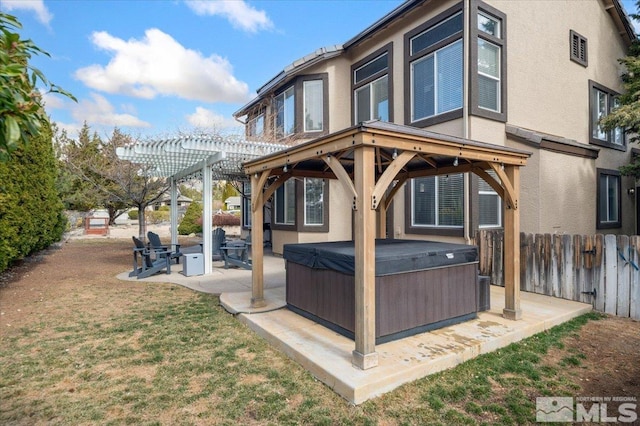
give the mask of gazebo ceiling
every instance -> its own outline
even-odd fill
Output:
[[[230,137],[204,136],[182,137],[138,142],[132,145],[118,148],[117,153],[119,158],[143,165],[149,166],[149,173],[157,177],[173,177],[179,180],[197,175],[202,172],[202,168],[206,165],[211,167],[213,180],[244,180],[246,176],[242,167],[242,163],[283,149],[284,145],[260,142],[252,142]]]
[[[491,168],[488,163],[499,163],[505,165],[524,166],[531,153],[517,149],[450,136],[402,125],[378,121],[369,121],[312,141],[295,146],[290,146],[261,158],[249,161],[244,164],[246,173],[251,174],[271,170],[271,177],[286,173],[296,176],[337,178],[326,161],[338,161],[350,176],[354,173],[354,147],[364,144],[376,146],[375,172],[376,178],[384,173],[388,166],[404,151],[416,153],[403,167],[397,176],[403,178],[467,172],[477,169],[487,170]]]

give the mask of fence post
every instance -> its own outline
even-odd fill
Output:
[[[630,262],[629,237],[625,235],[618,235],[617,238],[618,262],[618,271],[617,294],[616,310],[615,314],[622,317],[629,317],[629,308],[630,296],[629,285],[633,267]]]
[[[605,312],[614,315],[616,314],[617,300],[618,261],[617,240],[616,235],[607,234],[609,235],[605,235],[605,283],[603,295],[605,298]]]
[[[595,237],[595,245],[596,253],[594,257],[593,282],[597,289],[597,294],[595,304],[596,311],[605,312],[605,276],[606,272],[605,259],[605,237],[601,234],[597,234]]]
[[[640,269],[633,268],[630,281],[630,310],[629,314],[632,319],[640,320]],[[639,254],[640,246],[640,236],[632,236],[630,239],[630,245],[631,259],[638,268],[640,268],[640,258]]]

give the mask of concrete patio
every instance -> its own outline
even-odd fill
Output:
[[[490,352],[555,326],[592,310],[591,305],[525,292],[521,293],[522,320],[516,321],[504,319],[502,315],[505,297],[503,287],[491,286],[491,309],[478,315],[478,319],[375,346],[379,357],[379,366],[368,370],[361,370],[352,366],[353,341],[338,334],[285,308],[285,276],[284,259],[270,255],[264,257],[265,297],[267,305],[257,310],[250,308],[251,290],[251,271],[236,269],[224,269],[221,262],[214,263],[214,273],[207,275],[186,277],[181,273],[182,265],[172,265],[172,274],[158,274],[140,281],[175,283],[197,291],[220,295],[221,305],[266,340],[286,354],[351,403],[358,404],[392,390],[406,383],[455,366],[484,353]],[[124,272],[117,277],[126,280],[136,280]]]

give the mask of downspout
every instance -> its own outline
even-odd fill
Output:
[[[468,140],[470,136],[469,109],[470,83],[469,85],[470,71],[470,45],[471,41],[470,26],[471,21],[470,10],[470,0],[464,0],[463,10],[464,21],[463,36],[464,34],[463,51],[464,58],[463,63],[463,138]],[[465,243],[469,245],[472,241],[470,228],[471,224],[471,208],[470,204],[471,178],[471,172],[465,173],[464,198],[463,205],[464,203],[464,235]]]

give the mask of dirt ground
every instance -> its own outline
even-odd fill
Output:
[[[113,281],[116,274],[129,268],[130,258],[130,241],[110,239],[109,244],[95,240],[81,244],[76,242],[62,243],[62,248],[48,250],[24,260],[0,275],[0,333],[10,333],[38,321],[44,315],[59,313],[70,297],[92,299],[91,293],[101,287],[100,281]],[[595,397],[634,397],[640,400],[640,322],[609,316],[604,319],[587,323],[578,334],[566,339],[564,349],[553,349],[547,356],[562,359],[571,354],[578,354],[579,365],[578,372],[574,379],[581,389],[576,396]],[[109,306],[111,311],[127,307]]]

